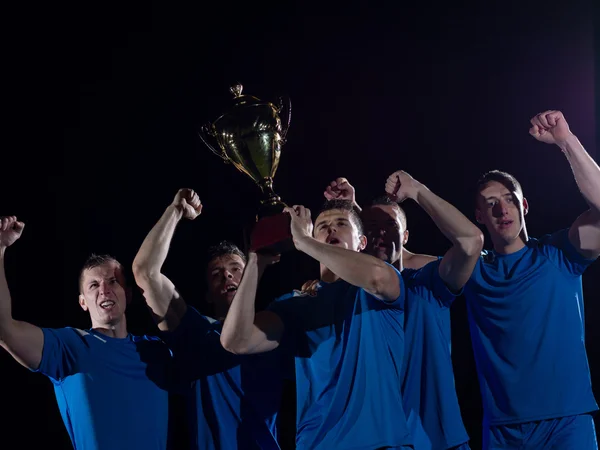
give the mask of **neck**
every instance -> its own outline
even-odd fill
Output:
[[[227,315],[228,311],[231,305],[225,302],[221,303],[222,302],[217,302],[215,303],[214,304],[214,313],[215,317],[214,318],[220,321],[224,321]]]
[[[329,269],[323,265],[320,265],[320,279],[325,282],[328,283],[332,283],[338,280],[340,278]]]
[[[517,239],[508,242],[504,240],[498,240],[494,242],[494,251],[499,254],[511,254],[516,252],[520,250],[525,247],[526,240],[523,239],[522,233]]]
[[[123,318],[116,323],[111,325],[104,324],[100,325],[93,324],[92,329],[100,333],[109,337],[122,339],[127,337],[128,333],[126,323],[126,319],[123,315]]]

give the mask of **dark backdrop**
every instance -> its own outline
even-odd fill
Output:
[[[292,124],[274,186],[287,203],[302,203],[315,210],[322,202],[322,189],[333,178],[344,175],[355,185],[360,203],[382,193],[386,177],[394,170],[404,169],[473,218],[473,184],[481,172],[496,168],[510,171],[521,181],[530,205],[528,228],[533,237],[567,227],[586,206],[577,189],[568,165],[558,148],[535,142],[528,134],[530,116],[547,109],[560,109],[588,151],[595,156],[597,120],[594,111],[594,38],[592,1],[577,0],[559,5],[523,2],[488,4],[359,7],[348,4],[330,7],[322,3],[203,4],[194,7],[143,1],[31,5],[23,3],[4,5],[3,102],[5,113],[1,166],[2,198],[0,214],[16,215],[27,223],[23,237],[7,254],[7,271],[16,317],[43,326],[88,326],[86,317],[77,304],[77,270],[90,252],[113,254],[129,266],[142,240],[181,186],[197,189],[206,208],[199,219],[179,226],[165,270],[192,304],[201,307],[205,288],[201,264],[205,247],[226,237],[242,245],[242,229],[252,222],[259,195],[251,181],[205,149],[195,134],[198,126],[222,113],[229,101],[228,85],[240,79],[246,92],[268,100],[287,93],[293,101]],[[68,448],[69,442],[58,412],[49,381],[18,366],[4,351],[0,355],[3,395],[2,448]],[[479,448],[481,407],[463,301],[453,307],[453,353],[457,388],[473,448]],[[317,276],[317,264],[297,252],[289,254],[268,273],[262,288],[262,303]],[[588,350],[594,386],[600,385],[599,328],[594,325],[600,312],[600,266],[597,262],[584,276]],[[412,251],[440,255],[449,245],[418,206],[407,204]],[[140,333],[154,329],[137,293],[129,315],[130,330]],[[285,449],[293,443],[293,387],[289,387],[281,420]]]

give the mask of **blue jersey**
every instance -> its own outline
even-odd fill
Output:
[[[405,342],[404,375],[402,386],[402,393],[408,426],[413,438],[415,449],[443,450],[455,447],[469,440],[461,417],[461,413],[455,388],[451,352],[450,307],[457,295],[450,292],[439,276],[439,260],[428,264],[419,270],[404,269],[402,275],[411,295],[407,295],[405,305]]]
[[[278,449],[276,427],[276,417],[280,404],[284,361],[278,357],[278,351],[255,355],[235,355],[225,350],[220,343],[222,323],[202,315],[196,309],[189,308],[176,331],[162,335],[173,350],[176,362],[177,381],[189,384],[188,403],[188,418],[192,448],[204,450],[254,450],[261,449],[265,450]]]
[[[465,290],[473,345],[482,394],[485,422],[492,425],[529,422],[596,411],[597,407],[592,391],[589,369],[585,346],[584,311],[581,275],[592,261],[584,259],[568,240],[568,229],[539,239],[530,239],[524,248],[512,254],[483,253]]]
[[[374,449],[384,447],[399,447],[412,444],[406,424],[400,391],[402,360],[404,346],[403,309],[406,292],[398,272],[401,294],[394,302],[386,303],[363,290],[342,280],[330,284],[321,283],[315,297],[305,296],[296,292],[282,297],[268,307],[280,317],[286,327],[279,349],[296,357],[297,423],[296,443],[298,449]]]
[[[82,330],[71,328],[53,329],[43,328],[44,341],[42,359],[37,371],[49,377],[53,384],[58,406],[74,448],[78,450],[130,450],[136,448],[152,450],[163,450],[167,449],[168,425],[168,388],[171,353],[165,344],[156,337],[139,337],[130,335],[123,339],[108,337],[93,330]]]

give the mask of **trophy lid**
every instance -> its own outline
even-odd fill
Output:
[[[229,89],[233,96],[233,102],[234,106],[250,105],[254,105],[263,103],[261,100],[253,96],[247,95],[242,94],[243,89],[243,85],[238,82],[233,85]]]

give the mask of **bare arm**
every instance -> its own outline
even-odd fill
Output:
[[[34,370],[38,369],[41,363],[44,340],[43,332],[40,328],[25,322],[14,320],[12,316],[11,298],[5,274],[5,257],[6,249],[19,238],[24,227],[23,223],[17,221],[15,217],[1,218],[0,227],[0,345],[12,355],[15,360],[25,367]]]
[[[545,143],[558,145],[565,155],[572,169],[579,190],[591,208],[578,217],[572,225],[569,231],[569,239],[580,254],[589,259],[596,259],[600,254],[600,168],[587,152],[577,138],[570,130],[568,124],[560,111],[549,110],[539,114],[531,119],[531,125],[530,134],[538,140]]]
[[[284,330],[284,324],[276,313],[265,311],[255,314],[255,302],[259,279],[264,269],[256,253],[250,252],[242,279],[239,285],[235,296],[231,304],[221,332],[221,344],[227,350],[236,354],[250,354],[268,352],[278,347]]]
[[[349,283],[364,289],[373,295],[385,301],[392,302],[398,299],[400,295],[400,285],[397,273],[391,266],[374,257],[355,251],[320,242],[312,237],[312,224],[310,210],[296,204],[293,208],[288,207],[284,210],[291,215],[291,228],[294,244],[298,250],[304,252],[318,261],[339,277]]]
[[[451,241],[452,246],[446,253],[440,264],[439,272],[442,279],[451,291],[459,291],[464,286],[470,277],[483,247],[484,238],[482,232],[457,209],[453,206],[432,192],[422,184],[403,171],[398,171],[390,176],[386,184],[386,192],[391,195],[395,195],[398,201],[402,201],[407,198],[411,198],[420,205],[431,218],[439,229]]]
[[[577,184],[586,202],[590,205],[590,209],[585,212],[577,218],[570,228],[569,233],[569,239],[581,255],[589,259],[596,259],[600,254],[600,168],[587,152],[575,136],[572,136],[560,146],[570,164]]]
[[[141,246],[133,262],[133,271],[136,282],[140,288],[158,326],[162,330],[174,330],[179,324],[187,309],[185,302],[176,289],[174,285],[161,271],[163,265],[166,259],[173,235],[177,225],[183,216],[194,219],[201,210],[201,206],[196,195],[190,189],[181,189],[176,196],[173,204],[169,205],[159,220],[146,237]]]

